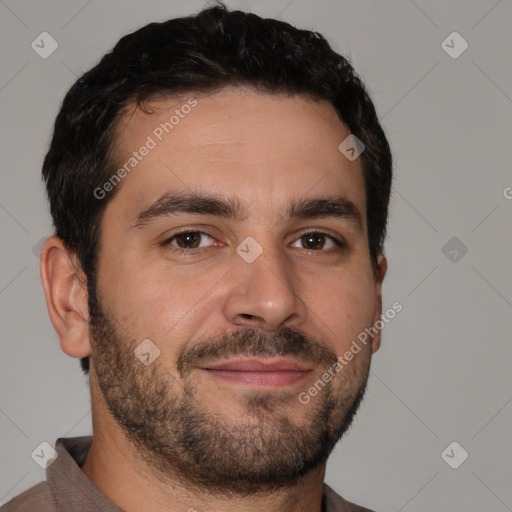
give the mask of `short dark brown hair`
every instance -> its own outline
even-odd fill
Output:
[[[197,15],[149,24],[124,37],[94,67],[79,78],[67,93],[57,117],[49,150],[44,160],[43,169],[56,235],[61,238],[68,249],[76,253],[87,279],[89,298],[96,298],[96,262],[100,233],[100,220],[106,204],[113,198],[119,187],[99,201],[93,191],[108,181],[117,169],[112,147],[116,126],[126,107],[134,103],[139,107],[156,95],[167,95],[211,93],[228,86],[248,86],[265,93],[301,95],[330,102],[350,131],[365,144],[362,158],[367,204],[367,226],[370,255],[373,268],[377,269],[377,256],[383,252],[392,177],[392,160],[390,148],[364,84],[348,61],[333,50],[321,34],[296,28],[287,23],[273,19],[264,19],[252,13],[228,10],[224,5],[201,10]],[[88,357],[81,360],[83,371],[89,371]]]

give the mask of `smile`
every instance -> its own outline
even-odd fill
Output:
[[[313,368],[303,363],[293,359],[286,359],[282,358],[274,359],[242,358],[215,363],[202,368],[200,370],[207,372],[211,377],[231,382],[237,384],[248,385],[252,387],[282,387],[294,384],[302,380],[308,376],[313,372]]]

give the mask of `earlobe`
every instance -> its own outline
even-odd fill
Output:
[[[85,275],[81,270],[77,257],[66,248],[60,238],[53,236],[46,240],[41,251],[40,272],[50,319],[59,336],[62,350],[67,354],[73,357],[82,358],[90,355],[88,304],[88,299]]]
[[[381,318],[382,314],[382,284],[387,271],[387,259],[383,254],[379,254],[377,261],[378,263],[375,275],[376,275],[375,280],[377,306],[373,324],[377,331],[372,340],[372,353],[374,353],[380,348],[381,340],[381,335],[382,329],[377,327],[382,327],[382,322]]]

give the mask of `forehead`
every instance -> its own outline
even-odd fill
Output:
[[[365,195],[361,160],[350,161],[338,150],[338,146],[350,133],[330,103],[296,95],[291,96],[266,94],[243,88],[221,90],[215,94],[159,99],[146,104],[147,113],[135,107],[126,112],[118,125],[114,147],[118,167],[126,170],[119,185],[120,189],[108,209],[115,210],[117,214],[132,217],[165,194],[171,192],[216,194],[231,197],[235,196],[253,212],[272,214],[289,203],[289,199],[341,195],[355,203],[365,220]]]

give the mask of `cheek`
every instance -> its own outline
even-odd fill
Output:
[[[372,325],[377,306],[374,282],[359,275],[346,273],[343,277],[332,277],[326,280],[316,280],[315,288],[307,304],[311,311],[310,321],[318,323],[321,331],[326,333],[327,339],[332,340],[332,345],[338,353],[350,345],[364,329]]]
[[[204,314],[211,310],[211,298],[209,293],[222,276],[222,272],[213,271],[206,273],[199,279],[195,276],[189,275],[182,269],[177,271],[169,261],[140,264],[136,262],[125,261],[111,267],[111,273],[104,272],[102,278],[102,287],[105,291],[102,298],[105,306],[109,308],[132,336],[141,339],[150,338],[165,352],[174,352],[180,349],[179,340],[187,341],[198,329],[205,320]]]

